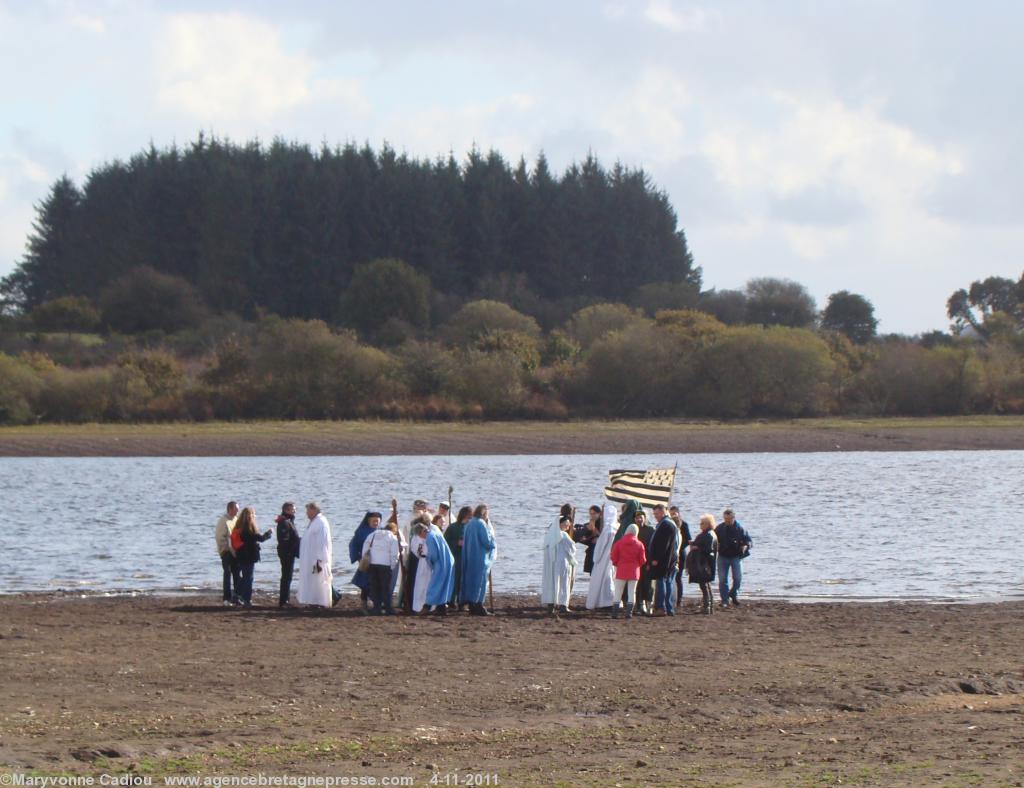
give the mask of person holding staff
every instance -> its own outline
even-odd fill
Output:
[[[450,601],[452,605],[458,605],[458,610],[462,610],[464,604],[460,598],[462,567],[462,552],[465,527],[472,518],[473,510],[468,506],[462,506],[458,512],[456,519],[444,532],[444,538],[452,554],[454,566],[453,589]]]
[[[430,569],[430,581],[426,590],[426,605],[432,607],[435,615],[446,615],[448,603],[452,596],[454,585],[454,561],[452,553],[438,525],[434,525],[429,528],[426,538],[426,556],[425,560]]]
[[[491,615],[484,606],[488,588],[489,574],[496,554],[496,543],[492,532],[487,522],[488,509],[485,503],[476,507],[473,518],[466,524],[463,534],[463,542],[461,560],[462,566],[460,596],[460,601],[469,606],[471,614],[483,616]]]

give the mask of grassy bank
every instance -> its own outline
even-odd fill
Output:
[[[842,419],[830,418],[800,420],[731,422],[662,420],[538,422],[422,423],[365,421],[282,421],[130,424],[43,425],[0,428],[0,456],[173,455],[458,454],[646,453],[881,450],[1024,449],[1024,416],[967,416],[959,417]]]

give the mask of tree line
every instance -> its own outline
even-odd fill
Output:
[[[433,420],[659,416],[733,418],[839,415],[914,415],[1024,412],[1024,309],[1020,300],[1000,302],[1005,310],[952,297],[947,308],[955,321],[965,307],[984,332],[935,332],[920,337],[876,336],[873,309],[865,297],[843,291],[833,294],[821,313],[804,287],[786,280],[754,279],[741,291],[705,291],[693,308],[596,302],[576,310],[548,329],[535,317],[496,299],[473,299],[437,317],[430,279],[401,261],[386,258],[358,267],[345,297],[353,326],[267,314],[248,321],[238,315],[196,312],[185,322],[159,328],[145,322],[148,315],[185,314],[184,282],[148,269],[136,270],[101,309],[79,295],[48,301],[18,318],[8,318],[0,331],[0,423],[167,420],[371,418]],[[101,328],[107,307],[136,332],[82,333],[84,327]],[[373,306],[391,295],[393,310],[383,313]],[[1017,293],[1024,285],[1005,279]]]
[[[127,160],[110,162],[90,173],[81,188],[65,176],[57,180],[39,208],[24,258],[0,286],[8,311],[25,311],[62,296],[82,296],[98,303],[121,277],[142,266],[189,283],[205,308],[253,317],[262,312],[334,322],[342,315],[338,296],[347,289],[358,265],[380,258],[399,258],[429,278],[437,291],[461,298],[477,293],[570,302],[655,282],[699,292],[700,278],[669,200],[643,170],[616,165],[606,169],[593,155],[555,175],[542,154],[530,167],[522,158],[513,166],[498,153],[472,150],[462,163],[450,155],[432,160],[410,158],[386,145],[376,152],[369,145],[312,148],[279,140],[241,145],[203,135],[185,148],[150,149]]]
[[[427,161],[351,145],[317,150],[278,141],[266,148],[201,137],[186,149],[155,150],[98,168],[81,187],[59,178],[39,210],[26,255],[0,286],[0,423],[277,418],[390,418],[441,419],[615,417],[785,417],[830,414],[911,415],[1024,411],[1024,281],[989,276],[953,293],[946,305],[952,330],[916,337],[878,336],[873,306],[865,296],[842,289],[821,308],[800,283],[771,277],[753,278],[740,290],[705,290],[671,206],[643,171],[603,167],[593,156],[553,177],[543,157],[511,167],[496,152]]]

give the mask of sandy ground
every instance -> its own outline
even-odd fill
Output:
[[[599,454],[646,453],[877,451],[986,449],[1024,450],[1024,418],[987,416],[942,419],[830,419],[741,423],[634,421],[552,423],[536,422],[458,424],[374,422],[276,422],[134,425],[35,426],[0,429],[0,456],[284,456],[454,454]]]
[[[266,600],[252,611],[225,609],[208,597],[85,598],[31,595],[0,597],[0,760],[9,770],[45,773],[135,773],[159,779],[168,774],[408,776],[427,786],[434,775],[496,775],[499,785],[833,785],[1022,785],[1024,771],[1024,603],[961,605],[748,602],[738,610],[626,621],[586,613],[552,620],[526,598],[499,598],[494,618],[362,618],[347,596],[340,609],[318,614],[278,609]]]

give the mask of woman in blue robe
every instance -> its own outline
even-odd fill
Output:
[[[433,607],[433,612],[438,615],[445,615],[447,611],[447,605],[452,596],[454,588],[454,560],[453,555],[441,531],[436,525],[431,525],[425,538],[426,546],[426,560],[431,570],[430,580],[426,591],[425,604]]]
[[[359,525],[349,544],[350,562],[357,565],[361,557],[364,543],[366,539],[379,525],[382,519],[381,512],[368,511]],[[364,611],[368,609],[369,591],[370,587],[369,576],[364,572],[357,570],[350,582],[360,589],[360,594]]]
[[[483,604],[486,596],[490,569],[495,555],[495,541],[487,521],[488,511],[486,505],[479,505],[474,512],[474,517],[467,524],[463,533],[462,562],[460,584],[460,601],[469,605],[471,615],[489,615]]]

